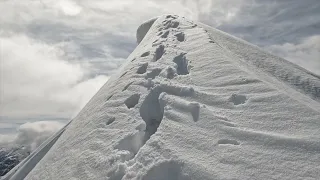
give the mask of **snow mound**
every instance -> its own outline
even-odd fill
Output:
[[[149,30],[150,28],[157,19],[158,18],[154,18],[152,19],[151,19],[145,22],[138,27],[136,35],[137,41],[139,44],[145,36]]]
[[[35,159],[37,163],[30,173],[15,177],[35,180],[58,179],[72,179],[147,180],[156,179],[181,180],[202,179],[206,180],[217,179],[318,179],[320,175],[320,104],[319,100],[320,78],[313,74],[285,60],[263,51],[257,47],[206,25],[173,15],[164,15],[142,24],[137,30],[137,39],[139,43],[119,72],[108,81],[73,120],[41,160]]]

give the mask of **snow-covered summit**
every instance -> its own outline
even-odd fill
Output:
[[[139,44],[129,57],[119,72],[107,82],[74,119],[47,153],[28,174],[25,179],[35,180],[56,179],[103,179],[118,180],[136,179],[149,180],[234,179],[319,179],[320,172],[320,78],[304,69],[276,56],[263,51],[257,47],[206,25],[173,15],[164,15],[146,22],[138,28],[137,37]],[[25,177],[18,174],[16,179]]]

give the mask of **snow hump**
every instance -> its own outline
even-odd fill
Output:
[[[154,17],[156,18],[153,18],[141,24],[138,28],[136,33],[137,43],[139,44],[145,36],[149,30],[150,28],[153,24],[158,18],[159,17]]]

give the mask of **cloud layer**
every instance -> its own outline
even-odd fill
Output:
[[[53,121],[37,121],[39,122],[27,123],[23,124],[17,129],[18,133],[14,136],[4,135],[0,135],[0,146],[5,146],[8,148],[18,148],[23,147],[22,149],[25,153],[22,154],[27,154],[33,151],[34,150],[43,142],[57,131],[63,127],[64,123],[57,122]]]

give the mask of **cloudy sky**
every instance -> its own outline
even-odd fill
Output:
[[[320,0],[314,0],[199,0],[73,0],[0,0],[0,7],[0,69],[0,142],[12,138],[11,134],[33,137],[45,133],[50,133],[58,129],[68,120],[77,114],[82,107],[121,65],[136,46],[135,31],[142,22],[158,15],[171,13],[181,15],[196,21],[202,22],[246,40],[320,75]],[[21,144],[19,140],[14,140]]]

